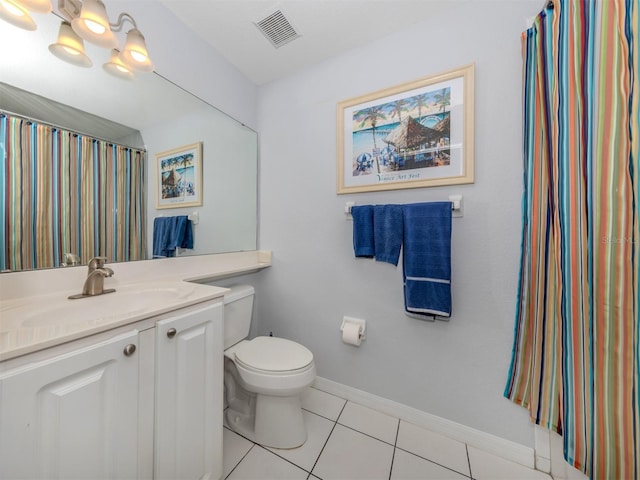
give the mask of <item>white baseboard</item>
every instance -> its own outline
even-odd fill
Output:
[[[550,431],[547,429],[538,425],[534,425],[534,440],[535,462],[537,469],[546,473],[551,473],[551,460]]]
[[[318,389],[392,416],[438,433],[530,468],[535,468],[535,458],[534,449],[470,427],[425,412],[327,379],[322,377],[317,377],[313,386]]]

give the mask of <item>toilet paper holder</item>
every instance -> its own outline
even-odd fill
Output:
[[[342,333],[346,324],[355,324],[361,327],[361,330],[359,336],[361,341],[366,339],[366,320],[345,316],[344,315],[340,330]]]

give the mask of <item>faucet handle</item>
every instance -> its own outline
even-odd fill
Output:
[[[90,271],[92,271],[99,268],[103,268],[107,258],[103,256],[98,256],[91,258],[88,264],[88,267]]]

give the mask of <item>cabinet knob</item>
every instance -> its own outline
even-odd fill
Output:
[[[172,338],[176,335],[177,332],[175,328],[170,328],[167,332],[167,337],[171,339]]]
[[[125,356],[129,356],[133,355],[136,350],[136,345],[134,344],[129,344],[127,345],[126,345],[123,352]]]

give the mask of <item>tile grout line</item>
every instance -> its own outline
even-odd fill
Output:
[[[469,470],[469,475],[473,480],[473,474],[471,469],[469,453],[468,449],[468,445],[465,443],[465,449],[467,457],[468,466]]]
[[[358,433],[378,441],[390,446],[394,447],[394,444],[391,443],[374,436],[366,433],[344,424],[337,422],[335,423],[337,423],[341,426]]]
[[[273,447],[268,447],[255,442],[228,428],[231,431],[237,434],[248,441],[252,443],[251,448],[247,452],[231,471],[226,478],[230,475],[233,470],[240,464],[252,449],[256,446],[276,456],[280,459],[285,461],[311,475],[311,472],[299,465],[269,449]]]
[[[323,446],[310,470],[310,475],[313,474],[313,470],[314,470],[332,434],[335,429],[336,425],[338,424],[338,420],[340,416],[344,410],[348,401],[346,399],[345,402],[340,411],[334,422],[334,424],[326,440],[323,445]],[[325,418],[327,417],[322,417]]]
[[[254,442],[249,449],[230,471],[225,478],[226,479],[230,477],[233,472],[240,464],[246,457],[256,444]]]
[[[400,419],[398,419],[397,429],[396,430],[396,434],[393,447],[394,447],[391,462],[389,473],[389,480],[391,480],[392,473],[393,471],[393,466],[395,458],[396,448],[397,443],[399,434],[400,423]]]
[[[331,418],[313,411],[307,408],[302,407],[302,410],[325,419],[333,423],[334,423],[338,420],[335,420]]]
[[[313,468],[314,468],[331,435],[337,424],[337,420],[346,406],[347,400],[344,398],[344,403],[336,419],[336,421],[307,409],[303,409],[312,414],[320,417],[332,422],[334,424],[319,454],[310,470],[308,470],[286,458],[271,450],[267,447],[255,442],[226,426],[223,427],[252,443],[251,447],[229,473],[225,479],[235,470],[253,448],[255,445],[298,468],[308,474],[307,479],[312,475]]]
[[[254,443],[254,445],[255,445],[269,453],[270,453],[282,460],[292,465],[310,475],[312,473],[301,466],[286,458],[271,450],[269,449],[272,448],[276,448],[274,447],[270,447],[264,446],[260,444]]]
[[[310,472],[300,466],[270,450],[269,448],[257,443],[227,427],[224,427],[248,441],[252,443],[251,447],[240,460],[236,465],[225,478],[227,478],[244,459],[254,447],[258,447],[270,453],[298,468],[305,472],[310,474]]]
[[[398,423],[396,433],[396,435],[394,443],[394,448],[395,446],[396,448],[399,435],[400,421],[400,419],[398,419]]]

